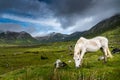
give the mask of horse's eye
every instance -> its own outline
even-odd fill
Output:
[[[79,60],[78,58],[77,60]]]

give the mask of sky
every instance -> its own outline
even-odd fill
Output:
[[[0,0],[0,31],[17,31],[15,32],[25,31],[29,33],[33,36],[43,36],[53,32],[66,34],[70,34],[74,32],[88,30],[99,22],[116,14],[120,13],[120,0]]]

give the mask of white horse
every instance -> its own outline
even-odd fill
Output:
[[[94,52],[100,49],[102,49],[102,50],[104,54],[104,61],[106,62],[107,61],[107,57],[113,58],[111,57],[113,57],[108,47],[108,39],[104,37],[98,36],[100,37],[96,37],[91,39],[87,39],[83,37],[80,38],[77,42],[74,49],[74,55],[73,59],[75,60],[75,65],[77,68],[80,67],[80,66],[82,62],[83,57],[86,52]]]

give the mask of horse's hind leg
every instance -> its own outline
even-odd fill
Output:
[[[104,56],[104,61],[106,64],[107,60],[107,49],[105,48],[103,48]]]
[[[86,51],[85,50],[84,48],[81,52],[80,59],[80,65],[82,65],[83,59],[83,57]]]
[[[107,49],[108,57],[112,58],[113,57],[108,47]]]

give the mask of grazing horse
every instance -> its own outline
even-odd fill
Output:
[[[82,62],[83,57],[86,52],[94,52],[100,49],[102,49],[102,50],[104,54],[104,62],[108,61],[107,60],[107,56],[108,57],[112,58],[112,55],[108,47],[108,39],[104,37],[100,36],[90,39],[87,39],[83,37],[80,38],[77,42],[74,49],[74,55],[73,59],[75,60],[75,65],[77,68],[80,67],[80,66]]]

